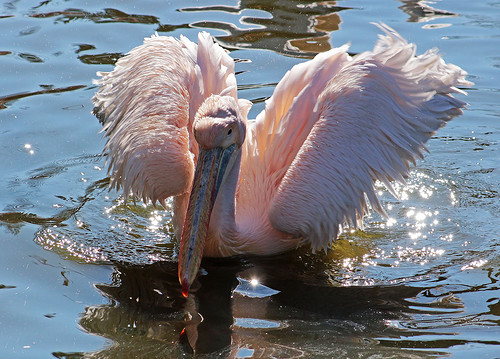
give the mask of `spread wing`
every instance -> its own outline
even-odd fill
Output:
[[[384,213],[374,191],[374,182],[379,179],[391,190],[390,182],[394,180],[403,182],[409,173],[409,164],[422,157],[425,150],[425,142],[451,118],[462,113],[465,103],[455,98],[450,94],[460,92],[456,87],[472,85],[465,79],[466,73],[457,66],[445,63],[435,50],[431,50],[420,56],[415,56],[415,46],[408,43],[389,27],[380,25],[384,32],[372,51],[363,53],[351,58],[339,62],[340,68],[335,67],[326,83],[317,82],[322,88],[314,88],[316,101],[311,101],[300,94],[282,114],[288,125],[281,135],[284,140],[277,142],[281,148],[293,147],[296,152],[290,165],[281,167],[280,171],[285,171],[271,200],[268,216],[272,226],[276,229],[300,237],[309,242],[314,250],[327,247],[331,240],[336,238],[340,227],[345,223],[361,226],[361,217],[368,212],[368,203],[380,213]],[[265,130],[268,140],[273,143],[272,135],[275,131]],[[266,163],[270,171],[277,162],[272,160]],[[305,136],[305,140],[297,147],[297,138]],[[280,95],[278,86],[274,96],[276,102]],[[302,88],[307,91],[307,86],[314,84],[314,79]],[[302,71],[307,71],[307,62]]]
[[[135,48],[117,62],[113,71],[108,73],[97,73],[102,77],[95,83],[101,86],[92,100],[95,106],[93,113],[102,121],[104,134],[109,138],[104,151],[107,155],[112,188],[123,189],[126,196],[130,193],[144,200],[159,201],[163,204],[167,197],[179,195],[189,191],[194,171],[194,158],[199,152],[192,133],[192,122],[197,109],[205,99],[212,94],[222,94],[236,97],[236,82],[234,74],[234,62],[225,51],[204,31],[198,35],[198,45],[183,37],[179,40],[173,38],[156,35],[145,39],[144,44]]]
[[[328,82],[349,60],[347,52],[348,46],[343,46],[318,55],[312,60],[297,65],[287,72],[276,88],[272,96],[266,102],[265,110],[260,113],[255,121],[247,122],[247,136],[244,145],[240,173],[240,183],[237,196],[239,223],[242,227],[247,219],[253,218],[247,230],[255,231],[255,223],[269,224],[268,211],[284,176],[318,118],[318,113],[313,111],[317,99]]]

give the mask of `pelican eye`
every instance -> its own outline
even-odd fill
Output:
[[[229,128],[228,132],[227,130],[227,136],[230,136],[232,133],[232,128]]]

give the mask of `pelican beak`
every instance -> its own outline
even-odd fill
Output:
[[[235,150],[234,144],[225,148],[219,147],[207,150],[200,149],[187,211],[183,229],[180,247],[178,273],[184,297],[188,296],[189,288],[196,277],[201,261],[203,254],[204,243],[207,235],[212,210],[217,197],[217,194],[232,155]]]

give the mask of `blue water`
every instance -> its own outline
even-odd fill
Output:
[[[77,358],[188,357],[194,352],[212,357],[343,358],[396,357],[500,358],[500,247],[499,165],[500,161],[500,5],[491,1],[345,1],[309,3],[290,1],[163,2],[87,1],[49,1],[0,2],[0,304],[0,358]],[[474,85],[462,99],[470,103],[464,115],[452,121],[429,142],[430,154],[413,169],[407,186],[396,187],[401,199],[395,199],[380,185],[381,198],[389,214],[389,220],[373,215],[367,218],[365,230],[345,234],[329,254],[314,256],[306,250],[271,258],[242,258],[204,262],[197,292],[184,301],[176,278],[176,245],[168,211],[123,200],[121,193],[109,192],[105,161],[100,156],[104,144],[98,121],[91,114],[96,71],[109,71],[118,58],[155,32],[172,36],[183,34],[194,41],[200,29],[208,31],[241,62],[237,62],[239,96],[255,102],[249,117],[257,115],[278,81],[290,67],[324,50],[350,42],[352,54],[372,48],[379,32],[370,22],[385,22],[418,47],[419,53],[437,46],[446,60],[467,70]]]

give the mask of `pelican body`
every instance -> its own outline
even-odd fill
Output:
[[[197,45],[181,35],[180,39],[155,35],[120,59],[110,73],[99,73],[98,90],[93,98],[94,112],[103,124],[103,130],[108,139],[104,151],[107,156],[112,188],[123,189],[125,196],[131,195],[165,206],[166,198],[173,197],[173,221],[177,237],[181,239],[179,258],[179,278],[185,296],[197,274],[202,256],[222,257],[241,254],[272,255],[309,244],[313,251],[327,248],[345,225],[360,227],[369,206],[381,214],[385,213],[375,194],[374,182],[379,180],[393,193],[391,181],[404,182],[409,173],[409,165],[424,155],[426,141],[449,120],[461,113],[466,104],[452,95],[464,92],[457,87],[470,87],[465,71],[455,65],[445,63],[435,48],[416,56],[415,47],[386,25],[379,24],[383,32],[373,50],[350,57],[347,45],[318,54],[315,58],[295,66],[286,73],[255,120],[246,121],[251,102],[238,98],[233,59],[207,32],[200,32]]]

